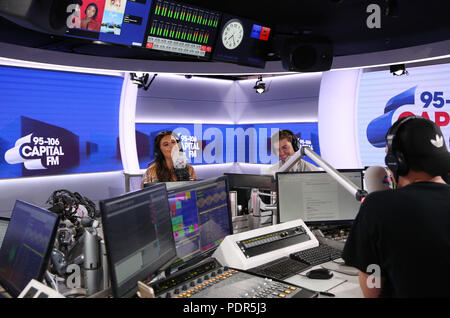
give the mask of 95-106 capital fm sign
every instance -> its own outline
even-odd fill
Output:
[[[21,129],[22,137],[15,142],[14,147],[7,150],[4,155],[5,162],[11,165],[23,163],[22,170],[22,175],[26,176],[59,173],[78,165],[80,161],[79,146],[79,137],[66,129],[22,116],[21,119]]]
[[[450,150],[450,75],[450,64],[411,68],[408,76],[393,76],[386,72],[375,72],[363,74],[361,79],[358,106],[358,125],[361,161],[363,166],[377,165],[384,164],[385,148],[385,136],[388,130],[394,122],[401,118],[412,115],[421,116],[435,122],[440,128],[444,136],[446,145]]]

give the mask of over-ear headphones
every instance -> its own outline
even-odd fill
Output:
[[[155,159],[158,159],[163,158],[163,155],[160,148],[160,143],[163,137],[168,135],[172,135],[175,139],[180,150],[181,151],[183,151],[181,141],[178,135],[177,134],[170,131],[164,131],[162,132],[161,132],[155,137],[153,147],[154,151],[154,155]]]
[[[385,164],[394,174],[396,181],[398,181],[398,175],[405,175],[409,172],[409,167],[406,159],[403,153],[400,149],[395,149],[394,145],[394,141],[397,135],[400,128],[407,122],[412,119],[420,119],[423,117],[415,116],[409,116],[395,122],[390,128],[387,133],[386,138],[387,149],[387,153],[385,157]]]
[[[94,203],[88,198],[83,196],[77,192],[73,193],[70,191],[64,189],[60,189],[53,192],[46,202],[52,206],[49,210],[56,213],[60,214],[64,217],[68,219],[75,224],[77,220],[76,215],[76,211],[81,203],[86,209],[90,218],[95,219],[97,216],[95,203]]]

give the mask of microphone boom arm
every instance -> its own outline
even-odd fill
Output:
[[[305,155],[312,159],[316,163],[328,173],[334,179],[355,197],[358,201],[362,201],[368,194],[365,190],[359,189],[355,184],[350,181],[343,175],[324,160],[309,147],[303,145],[299,150],[284,163],[278,170],[278,172],[283,172],[288,171]]]

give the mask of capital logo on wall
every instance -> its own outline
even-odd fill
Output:
[[[385,135],[393,123],[397,120],[406,116],[417,115],[432,120],[443,129],[449,126],[450,120],[450,116],[448,111],[450,102],[450,95],[449,99],[445,99],[443,91],[436,91],[433,92],[426,90],[419,92],[420,100],[416,105],[416,95],[418,86],[415,86],[391,98],[386,104],[383,114],[371,121],[367,127],[367,138],[370,143],[377,148],[381,148],[386,146],[385,139]]]
[[[443,134],[445,143],[450,149],[450,92],[449,88],[450,80],[448,76],[450,69],[450,64],[427,66],[410,68],[408,76],[393,76],[387,71],[366,72],[362,74],[359,88],[358,107],[358,129],[359,151],[362,166],[384,165],[385,149],[385,137],[388,130],[398,119],[412,115],[421,116],[435,122],[440,128]]]
[[[22,137],[16,141],[14,147],[6,151],[4,155],[5,160],[9,165],[23,164],[22,173],[23,176],[50,174],[63,171],[79,164],[79,138],[71,132],[63,128],[51,125],[46,123],[22,116],[21,119],[21,127]]]

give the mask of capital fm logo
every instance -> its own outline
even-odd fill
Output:
[[[416,102],[416,92],[418,86],[414,86],[399,94],[391,98],[386,104],[383,114],[371,121],[367,127],[366,133],[368,141],[375,147],[380,148],[386,147],[385,136],[393,122],[394,115],[400,107],[407,106],[398,116],[395,120],[408,116],[417,115],[432,120],[442,129],[450,124],[450,116],[447,109],[450,102],[450,97],[446,99],[443,91],[423,91],[417,95],[421,100]]]
[[[63,150],[58,138],[47,138],[34,136],[30,134],[17,140],[14,147],[5,152],[4,156],[6,163],[13,164],[23,163],[26,170],[37,170],[46,169],[51,166],[58,166],[60,162],[60,157],[65,155],[64,154]]]

